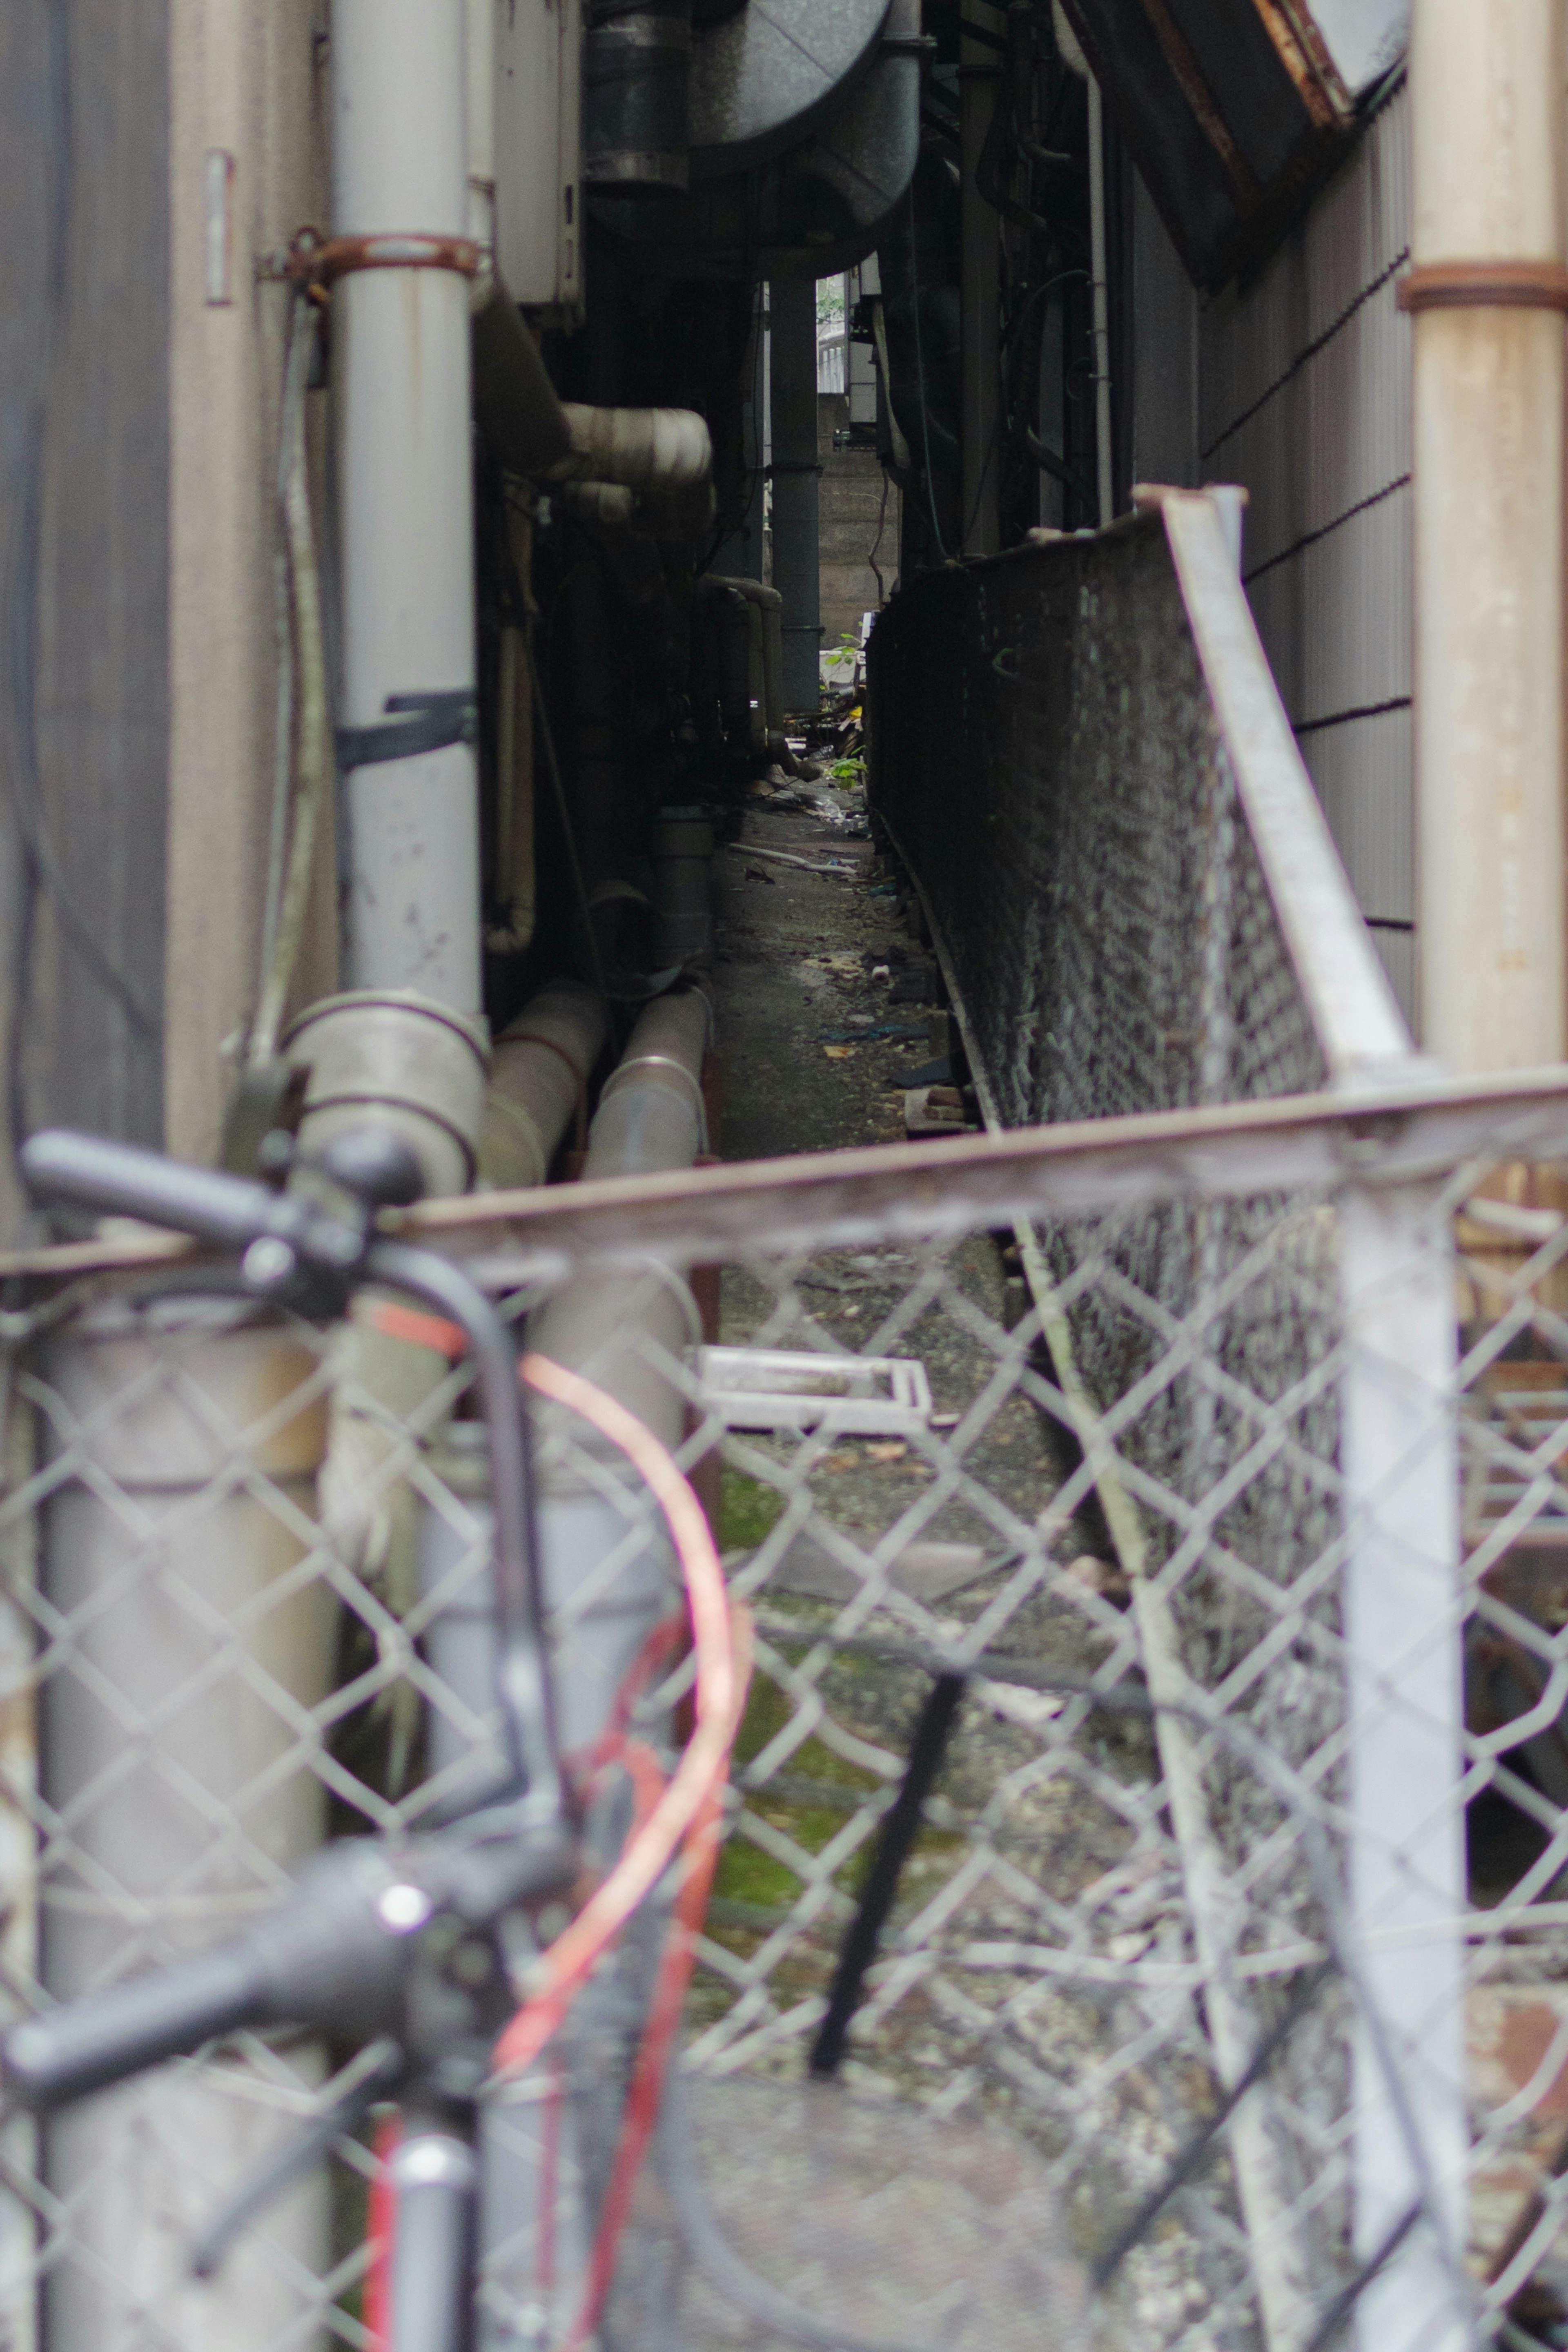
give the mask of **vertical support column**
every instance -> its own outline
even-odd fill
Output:
[[[996,108],[1000,68],[995,47],[965,33],[960,41],[961,229],[961,443],[964,554],[987,555],[998,550],[998,485],[1002,453],[998,445],[1000,341],[999,217],[980,194],[977,173]]]
[[[1091,76],[1088,81],[1088,165],[1091,224],[1092,326],[1094,365],[1097,522],[1103,530],[1114,519],[1114,498],[1110,367],[1108,258],[1103,97],[1098,81]]]
[[[816,347],[816,289],[812,279],[779,279],[770,285],[773,581],[783,599],[783,690],[788,711],[815,710],[820,699],[819,463],[817,432]]]
[[[1340,1208],[1341,1289],[1348,1357],[1341,1391],[1346,1532],[1343,1622],[1350,1660],[1350,1911],[1358,2011],[1354,2063],[1354,2222],[1357,2257],[1368,2263],[1392,2240],[1414,2205],[1424,2207],[1360,2299],[1355,2323],[1361,2352],[1468,2352],[1473,2338],[1463,2273],[1467,2157],[1462,1948],[1458,1921],[1464,1909],[1461,1655],[1463,1604],[1458,1561],[1457,1448],[1452,1387],[1456,1351],[1454,1253],[1435,1186],[1351,1191]]]
[[[1563,85],[1561,12],[1552,0],[1513,0],[1477,8],[1467,0],[1417,0],[1413,20],[1414,267],[1400,293],[1414,316],[1416,835],[1422,1043],[1460,1072],[1537,1066],[1563,1058],[1565,1045],[1563,685]]]
[[[107,1299],[52,1340],[39,1366],[48,1388],[40,1415],[53,1482],[41,1510],[40,1585],[56,1624],[71,1629],[40,1696],[40,1783],[49,1833],[40,1863],[42,1974],[51,2000],[68,2000],[221,1940],[278,1895],[321,1834],[325,1795],[298,1726],[327,1687],[335,1632],[329,1586],[303,1573],[326,1424],[316,1350],[246,1307]],[[319,2066],[309,2050],[277,2056],[261,2087],[246,2066],[163,2067],[72,2105],[44,2130],[45,2175],[60,2217],[41,2285],[46,2352],[156,2343],[162,2352],[265,2352],[315,2341],[330,2228],[325,2179],[303,2181],[265,2216],[208,2284],[189,2273],[191,2238],[222,2194],[275,2155]]]
[[[343,722],[355,730],[386,724],[392,698],[474,694],[475,674],[468,280],[451,267],[356,268],[340,279],[335,302],[340,352],[339,425],[343,589]],[[334,227],[338,236],[464,237],[467,226],[465,0],[336,0],[333,17]],[[480,1006],[478,804],[475,750],[468,740],[353,768],[348,777],[350,887],[347,937],[352,986],[414,989],[456,1011]]]
[[[746,516],[738,530],[719,548],[709,569],[720,578],[747,578],[761,583],[764,575],[766,402],[765,331],[762,322],[765,290],[760,284],[754,289],[752,331],[748,350],[748,375],[742,399],[742,453],[751,492]]]

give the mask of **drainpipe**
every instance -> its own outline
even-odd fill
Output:
[[[480,1154],[480,1179],[493,1189],[507,1190],[543,1184],[558,1144],[586,1099],[588,1081],[606,1041],[607,1023],[604,1003],[591,988],[563,978],[535,996],[498,1040],[494,1053]]]
[[[301,1577],[326,1422],[316,1351],[256,1309],[187,1297],[101,1301],[49,1342],[42,1358],[44,1454],[58,1460],[58,1478],[40,1513],[40,1579],[49,1608],[73,1630],[41,1700],[40,1759],[47,1835],[41,1867],[42,1977],[52,2000],[66,2001],[225,1939],[277,1897],[321,1834],[324,1796],[296,1727],[327,1689],[335,1604],[325,1580]],[[49,2121],[45,2137],[45,2178],[70,2223],[42,2290],[46,2352],[142,2342],[152,2312],[164,2352],[263,2352],[315,2329],[314,2287],[329,2252],[328,2188],[319,2175],[273,2207],[205,2286],[189,2275],[189,2240],[229,2191],[262,2167],[296,2128],[277,2071],[296,2066],[301,2101],[320,2074],[311,2052],[276,2053],[264,2097],[239,2067],[164,2068],[83,2102]]]
[[[574,2008],[553,2064],[539,2063],[487,2104],[484,2119],[484,2202],[480,2224],[486,2284],[478,2352],[500,2352],[518,2337],[499,2315],[529,2310],[540,2341],[553,2341],[577,2310],[594,2220],[591,2194],[570,2185],[595,2179],[591,2085],[605,2065],[620,2063],[664,1921],[652,1904]],[[558,1646],[557,1702],[564,1752],[586,1754],[604,1730],[624,1676],[653,1629],[674,1607],[676,1590],[667,1540],[653,1522],[631,1524],[593,1477],[550,1460],[551,1438],[570,1429],[575,1450],[603,1462],[612,1492],[625,1465],[580,1424],[546,1411],[537,1413],[541,1501],[539,1528],[548,1599],[567,1629]],[[501,1759],[494,1743],[494,1630],[483,1457],[460,1424],[453,1425],[442,1476],[470,1506],[466,1528],[448,1510],[425,1512],[423,1571],[428,1610],[425,1654],[444,1688],[428,1714],[429,1758],[447,1796]],[[528,1345],[600,1383],[673,1447],[681,1443],[686,1412],[683,1392],[649,1356],[658,1350],[678,1363],[701,1334],[695,1302],[678,1276],[637,1263],[572,1280],[529,1319]],[[712,1018],[704,993],[659,998],[641,1014],[592,1123],[584,1179],[689,1168],[706,1141],[700,1078]],[[622,1826],[615,1807],[597,1807],[588,1826],[613,1842]],[[537,2252],[547,2227],[553,2254],[549,2281]]]
[[[815,712],[821,704],[820,663],[821,640],[815,284],[809,279],[779,279],[770,287],[772,549],[773,583],[783,599],[783,698],[790,712]]]
[[[411,988],[458,1012],[480,1008],[478,790],[473,739],[475,641],[470,416],[468,157],[465,131],[465,0],[334,0],[334,228],[336,239],[424,240],[424,266],[351,267],[339,278],[335,299],[343,614],[340,765],[346,776],[350,877],[348,940],[352,982],[358,989]]]
[[[1563,632],[1564,310],[1562,57],[1555,0],[1478,7],[1469,0],[1416,0],[1413,23],[1414,266],[1400,289],[1401,306],[1413,313],[1414,374],[1416,817],[1422,1043],[1458,1073],[1537,1066],[1562,1060],[1565,1046]]]

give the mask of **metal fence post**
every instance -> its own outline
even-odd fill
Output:
[[[1348,1190],[1340,1216],[1341,1280],[1345,1337],[1342,1452],[1347,1532],[1343,1622],[1349,1657],[1350,1952],[1359,2013],[1353,2053],[1354,2242],[1362,2264],[1389,2251],[1356,2309],[1361,2352],[1465,2352],[1478,2340],[1463,2270],[1467,2155],[1462,1926],[1466,1890],[1461,1781],[1463,1609],[1458,1557],[1458,1470],[1454,1398],[1457,1312],[1452,1234],[1433,1183]]]

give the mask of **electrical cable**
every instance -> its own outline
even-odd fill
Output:
[[[305,397],[317,346],[319,311],[308,290],[296,293],[289,331],[280,436],[280,503],[294,650],[299,685],[297,746],[286,739],[282,758],[297,775],[293,792],[276,806],[269,867],[282,877],[277,902],[267,909],[273,922],[246,1057],[255,1064],[273,1060],[308,915],[320,811],[334,766],[329,737],[322,602],[309,489]]]
[[[290,799],[293,782],[294,688],[293,621],[287,536],[283,520],[292,454],[290,408],[293,309],[285,342],[281,387],[275,493],[279,523],[272,562],[274,646],[276,676],[273,778],[257,994],[259,998],[272,958],[284,880]]]
[[[1017,351],[1029,314],[1037,300],[1058,286],[1075,278],[1088,278],[1089,273],[1079,267],[1057,272],[1029,291],[1013,323],[1003,339],[1000,359],[1002,399],[998,401],[988,443],[987,454],[974,503],[965,530],[966,542],[977,517],[986,482],[997,455],[1003,422],[1006,416],[1009,437],[1016,428],[1011,418],[1011,376]],[[1093,495],[1081,478],[1051,452],[1048,460],[1030,427],[1024,427],[1025,443],[1039,466],[1072,488],[1079,488],[1088,500]]]
[[[939,554],[944,563],[949,560],[936,507],[930,449],[929,425],[920,311],[919,259],[915,197],[915,179],[912,173],[907,193],[910,230],[912,300],[918,392],[925,459],[925,478],[927,508]]]
[[[883,574],[876,560],[880,550],[884,531],[890,484],[890,478],[884,467],[883,472],[883,485],[876,535],[868,557],[869,565],[877,582],[879,609],[887,602]]]
[[[577,1413],[622,1451],[653,1493],[665,1519],[685,1584],[695,1651],[695,1726],[691,1738],[650,1817],[630,1840],[612,1870],[569,1926],[529,1968],[524,2002],[496,2044],[493,2061],[498,2073],[514,2073],[531,2063],[559,2027],[576,1994],[723,1788],[745,1692],[746,1672],[736,1637],[745,1622],[730,1604],[718,1557],[700,1503],[667,1450],[625,1407],[583,1377],[532,1351],[519,1364],[519,1377],[537,1391]]]

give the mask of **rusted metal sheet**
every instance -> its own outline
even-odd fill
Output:
[[[1315,189],[1334,168],[1356,132],[1354,90],[1339,69],[1335,47],[1304,6],[1276,0],[1063,0],[1140,170],[1194,280],[1212,289],[1259,264]]]

